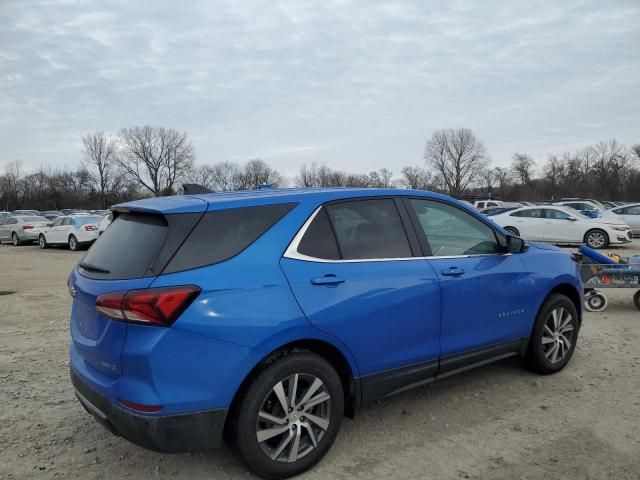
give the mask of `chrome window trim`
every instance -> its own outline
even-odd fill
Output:
[[[440,256],[430,255],[432,256],[407,257],[381,258],[361,259],[323,259],[302,254],[298,252],[298,248],[301,241],[310,225],[324,206],[320,205],[310,216],[296,234],[283,254],[283,258],[298,260],[317,263],[353,263],[376,262],[401,261],[440,259],[451,259],[481,257],[508,256],[514,255],[511,253],[477,254],[460,255]]]

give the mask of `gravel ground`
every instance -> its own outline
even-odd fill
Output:
[[[557,375],[541,377],[522,369],[519,360],[511,359],[438,382],[431,386],[411,391],[365,408],[352,420],[346,419],[336,443],[325,459],[302,479],[350,478],[437,479],[640,479],[640,312],[631,304],[632,290],[609,291],[610,308],[600,315],[587,312],[576,352],[569,366]],[[68,319],[70,302],[65,277],[82,255],[57,248],[41,251],[35,247],[15,247],[4,245],[0,247],[0,291],[14,291],[0,295],[0,479],[23,479],[80,478],[84,479],[145,478],[220,479],[251,477],[225,450],[181,455],[164,455],[147,451],[111,435],[86,414],[73,395],[68,372]],[[628,247],[615,249],[624,255],[640,252],[640,240]]]

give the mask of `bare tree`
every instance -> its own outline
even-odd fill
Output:
[[[117,140],[106,135],[101,131],[93,133],[90,133],[82,137],[83,147],[83,166],[87,171],[91,180],[95,187],[99,191],[100,201],[100,208],[103,209],[107,207],[107,196],[113,184],[115,170],[117,163]]]
[[[369,186],[375,188],[390,188],[393,186],[392,179],[393,175],[392,171],[386,168],[379,169],[381,170],[371,172],[369,175]]]
[[[433,189],[433,181],[431,173],[420,167],[406,166],[401,171],[400,185],[406,188],[418,190],[429,190]]]
[[[533,169],[535,165],[535,162],[531,156],[527,154],[516,153],[513,156],[513,160],[511,165],[511,169],[514,175],[518,180],[521,186],[525,187],[529,185],[533,176]]]
[[[640,144],[636,144],[632,146],[631,145],[631,150],[635,156],[636,158],[636,160],[640,161]]]
[[[269,185],[273,187],[280,187],[283,183],[283,179],[279,172],[274,169],[261,159],[252,159],[246,163],[236,177],[236,184],[238,188],[243,190],[252,189],[256,189],[263,185]]]
[[[119,158],[119,164],[127,175],[155,196],[165,195],[174,193],[174,187],[192,168],[194,158],[193,147],[185,132],[181,133],[174,129],[158,128],[146,126],[126,128],[121,131],[122,154]]]
[[[426,145],[424,157],[442,179],[446,188],[452,196],[459,195],[481,176],[487,167],[489,162],[486,155],[486,150],[483,144],[473,133],[470,129],[464,128],[454,129],[438,130],[434,132],[431,138]]]

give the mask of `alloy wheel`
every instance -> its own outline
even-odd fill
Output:
[[[575,331],[573,323],[573,317],[569,311],[561,306],[559,306],[551,311],[544,326],[542,337],[542,346],[545,357],[550,363],[555,364],[560,362],[566,357],[570,350],[574,341]]]
[[[75,238],[75,237],[72,236],[69,240],[69,245],[70,249],[75,251],[77,248],[77,242]]]
[[[46,244],[46,241],[44,236],[42,235],[40,235],[39,240],[39,245],[41,248],[45,248]]]
[[[606,243],[606,239],[604,233],[596,231],[589,233],[586,244],[587,243],[590,247],[595,248],[603,248]]]
[[[311,374],[299,373],[290,376],[276,384],[267,395],[260,408],[256,424],[256,436],[261,449],[271,460],[286,463],[292,463],[306,456],[316,448],[329,427],[331,408],[331,398],[325,385],[319,378]]]
[[[16,233],[13,233],[12,236],[12,242],[14,246],[18,246],[19,243],[18,238]]]

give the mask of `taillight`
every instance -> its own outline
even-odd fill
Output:
[[[94,225],[85,225],[84,228],[87,231],[97,231],[98,229],[98,227]]]
[[[35,227],[32,225],[23,225],[22,228],[23,230],[27,230],[32,229]]]
[[[97,299],[95,305],[97,310],[113,319],[149,325],[170,326],[200,293],[201,289],[195,286],[180,286],[176,287],[155,288],[112,293],[100,295]]]

